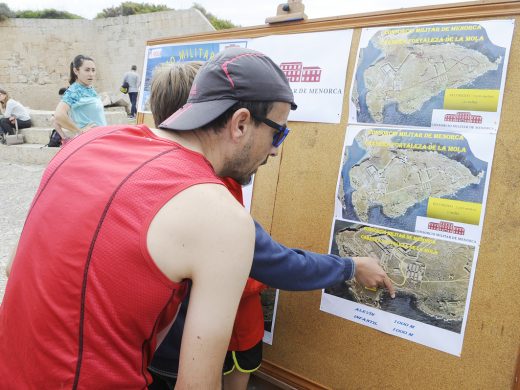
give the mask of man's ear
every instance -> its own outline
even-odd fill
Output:
[[[248,109],[244,108],[240,108],[240,109],[236,111],[233,115],[230,120],[230,125],[231,135],[232,139],[239,141],[244,137],[248,135],[252,128],[251,114]]]

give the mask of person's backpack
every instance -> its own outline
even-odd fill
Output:
[[[126,81],[125,80],[120,88],[120,90],[123,94],[127,94],[128,93],[129,83]]]
[[[62,138],[58,132],[54,129],[53,129],[50,136],[49,143],[45,146],[52,147],[60,147],[62,143]]]

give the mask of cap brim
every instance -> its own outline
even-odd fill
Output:
[[[204,102],[188,103],[160,124],[158,128],[173,130],[192,130],[197,129],[209,123],[218,117],[237,102],[236,100],[228,99],[224,99],[220,100],[215,100]]]

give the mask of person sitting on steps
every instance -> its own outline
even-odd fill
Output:
[[[14,134],[15,128],[15,121],[18,121],[18,129],[30,128],[32,124],[28,109],[17,101],[11,98],[6,90],[0,88],[0,108],[3,116],[0,120],[0,134],[2,143],[5,143],[4,136]]]

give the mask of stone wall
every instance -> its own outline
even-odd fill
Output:
[[[74,56],[78,54],[89,55],[95,59],[97,70],[97,78],[95,87],[98,92],[106,91],[113,93],[118,91],[124,73],[130,69],[131,65],[137,65],[139,74],[143,69],[146,40],[213,31],[213,27],[197,9],[187,10],[171,11],[102,19],[88,20],[28,19],[10,19],[0,23],[0,34],[2,41],[0,48],[0,86],[8,91],[13,98],[33,109],[54,109],[59,101],[58,88],[68,86],[69,72],[69,65]]]

